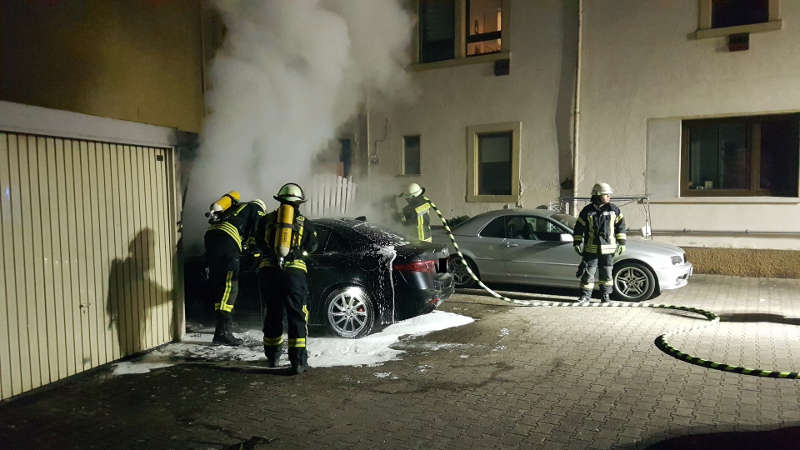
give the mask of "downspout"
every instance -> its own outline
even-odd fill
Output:
[[[579,155],[580,143],[580,132],[579,134],[580,122],[581,77],[582,63],[582,30],[583,0],[578,0],[577,23],[576,62],[575,92],[574,99],[573,122],[573,137],[572,162],[573,176],[572,201],[571,210],[573,215],[577,215],[577,209],[578,203],[575,198],[578,194]]]

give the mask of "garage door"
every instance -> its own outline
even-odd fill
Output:
[[[0,132],[0,297],[0,398],[6,398],[172,340],[173,308],[174,304],[172,260],[175,244],[171,224],[175,223],[172,180],[172,149]]]

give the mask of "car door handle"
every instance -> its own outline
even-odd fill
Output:
[[[505,245],[506,248],[515,247],[519,247],[519,244],[516,243],[506,242]]]

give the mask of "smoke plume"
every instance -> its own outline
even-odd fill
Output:
[[[336,137],[336,130],[355,114],[368,96],[390,98],[412,92],[405,69],[409,62],[409,48],[413,21],[408,11],[403,9],[400,0],[295,0],[249,1],[218,0],[214,3],[226,27],[225,41],[211,62],[209,73],[210,90],[206,92],[207,115],[201,132],[197,159],[192,162],[184,219],[186,241],[198,243],[206,226],[203,213],[218,196],[231,189],[240,190],[243,199],[263,198],[270,207],[275,205],[271,198],[282,184],[292,181],[304,184],[313,172],[314,155]]]

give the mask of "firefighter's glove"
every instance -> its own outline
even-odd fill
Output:
[[[617,247],[616,254],[617,256],[622,255],[625,251],[626,250],[626,246],[624,245],[618,245]]]
[[[574,250],[578,256],[582,256],[581,248],[580,245],[575,245],[573,246]]]
[[[576,274],[575,273],[576,278],[581,278],[586,270],[586,261],[582,260],[578,267]]]

